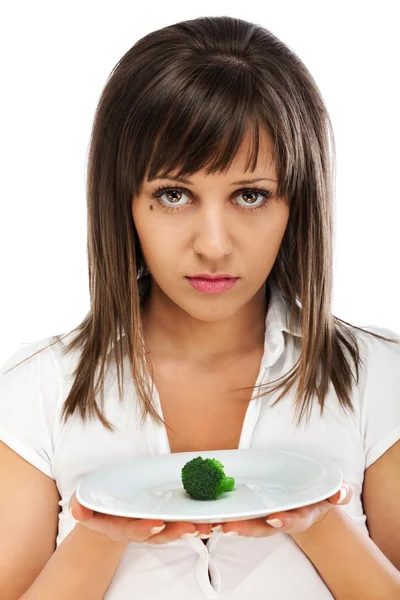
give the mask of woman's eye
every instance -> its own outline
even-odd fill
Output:
[[[244,203],[242,204],[237,204],[237,206],[245,211],[253,211],[253,212],[266,207],[273,195],[272,192],[263,188],[254,187],[250,189],[243,189],[239,190],[232,195],[235,199],[239,196]],[[182,194],[185,195],[186,190],[190,196],[190,191],[183,188],[163,187],[159,187],[152,195],[164,210],[171,212],[176,212],[183,209],[189,203],[179,204],[178,203],[181,199]],[[171,196],[166,200],[172,204],[166,204],[162,199],[163,195]],[[261,196],[261,202],[259,202],[257,196]]]

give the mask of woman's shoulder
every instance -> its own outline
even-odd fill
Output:
[[[0,369],[2,373],[14,367],[19,366],[19,363],[24,364],[30,363],[40,353],[47,352],[47,356],[49,353],[47,347],[55,340],[51,335],[50,337],[46,337],[33,341],[21,343],[17,348],[10,350],[2,364]]]
[[[47,336],[29,342],[21,343],[18,347],[11,350],[3,361],[0,367],[0,373],[2,378],[9,375],[13,378],[23,376],[35,369],[39,369],[44,376],[50,371],[58,372],[58,375],[64,374],[72,358],[78,359],[79,351],[73,350],[67,355],[65,351],[69,342],[72,340],[75,334],[72,332],[57,335]]]
[[[400,438],[400,343],[395,343],[369,335],[365,332],[358,332],[358,336],[363,342],[362,358],[364,362],[362,375],[357,396],[359,403],[359,423],[365,455],[365,468],[367,468],[374,462],[392,445]],[[382,336],[400,341],[399,333],[394,330],[377,326],[364,327],[364,329]]]
[[[399,365],[400,357],[400,333],[392,329],[375,325],[362,327],[363,331],[357,329],[353,329],[360,343],[360,349],[362,356],[368,365],[388,363],[388,364]],[[376,334],[383,337],[378,337],[370,334]],[[388,339],[381,339],[383,338],[390,338]],[[393,339],[394,341],[389,341]]]

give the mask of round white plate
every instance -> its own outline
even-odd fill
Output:
[[[103,513],[131,518],[160,519],[166,522],[216,523],[255,518],[312,504],[328,498],[339,490],[343,482],[341,470],[333,460],[302,449],[259,450],[244,449],[189,452],[145,456],[108,464],[88,474],[80,483],[76,492],[78,502],[89,509]],[[235,478],[234,490],[222,494],[217,500],[201,501],[191,498],[184,490],[181,479],[181,471],[185,463],[198,456],[218,459],[223,465],[226,476]]]

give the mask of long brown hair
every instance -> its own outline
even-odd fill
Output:
[[[302,410],[298,424],[316,394],[322,413],[328,386],[331,380],[342,408],[354,409],[350,397],[353,381],[359,379],[359,365],[363,362],[353,328],[383,340],[398,343],[400,339],[387,338],[347,323],[331,314],[333,235],[333,207],[336,160],[333,130],[326,107],[314,79],[296,54],[273,34],[260,25],[225,16],[198,18],[177,23],[149,33],[133,45],[117,63],[105,85],[96,110],[90,143],[87,177],[88,236],[87,245],[91,309],[74,331],[79,333],[63,348],[63,355],[79,347],[80,359],[74,374],[74,382],[64,403],[62,416],[65,421],[78,409],[83,420],[96,414],[107,429],[116,430],[97,405],[96,396],[100,388],[102,407],[104,403],[104,372],[111,343],[116,362],[120,402],[123,396],[123,358],[127,355],[142,411],[142,425],[148,413],[156,421],[166,424],[152,406],[152,367],[144,342],[138,279],[147,273],[131,211],[132,199],[139,193],[145,176],[152,178],[162,170],[166,174],[180,168],[177,178],[208,167],[208,173],[222,172],[229,167],[246,133],[253,133],[251,172],[255,169],[258,157],[260,128],[265,128],[272,137],[278,176],[277,197],[287,197],[290,202],[290,217],[277,258],[269,276],[276,282],[290,312],[290,330],[296,322],[301,323],[300,358],[289,372],[271,383],[282,382],[262,395],[284,388],[276,403],[298,382],[295,403]],[[99,375],[94,389],[95,374],[100,363]],[[356,379],[351,369],[350,359],[354,363]]]

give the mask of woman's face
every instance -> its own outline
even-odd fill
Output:
[[[211,322],[227,318],[253,299],[258,298],[263,302],[265,291],[265,282],[274,264],[289,219],[289,208],[285,200],[276,198],[277,174],[272,159],[272,142],[264,131],[256,170],[250,174],[244,172],[249,150],[249,138],[245,140],[229,170],[225,174],[207,175],[200,170],[190,178],[191,184],[169,179],[144,180],[140,193],[132,202],[132,214],[144,257],[152,277],[151,301],[173,309],[178,307],[198,319]],[[201,273],[222,273],[241,278],[227,291],[209,294],[194,289],[186,277]],[[259,190],[251,191],[255,183],[232,183],[247,179],[259,179],[255,184],[271,193],[265,199]],[[158,200],[152,196],[160,185],[171,188],[181,188],[160,193]]]

